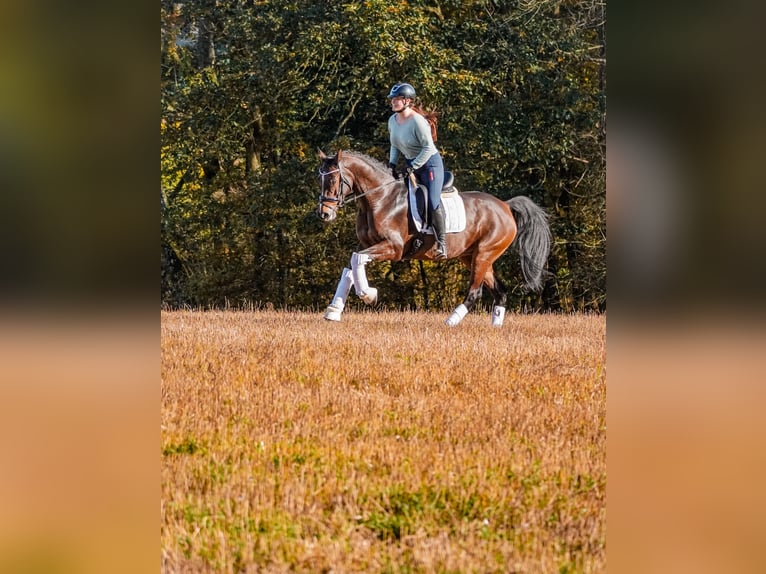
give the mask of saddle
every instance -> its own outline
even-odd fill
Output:
[[[466,225],[465,208],[458,190],[454,186],[454,177],[452,172],[444,171],[444,183],[442,187],[441,200],[445,214],[445,232],[450,233],[457,233],[463,231]],[[427,187],[416,182],[413,174],[408,182],[409,217],[417,232],[432,235],[433,231],[428,220],[427,199]]]

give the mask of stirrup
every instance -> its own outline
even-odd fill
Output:
[[[434,260],[440,260],[447,259],[446,245],[443,245],[437,242],[434,249]]]

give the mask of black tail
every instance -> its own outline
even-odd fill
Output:
[[[528,288],[538,292],[542,290],[546,264],[550,251],[552,238],[545,212],[529,198],[524,196],[517,196],[507,201],[513,213],[517,223],[518,234],[515,241],[520,254],[523,277]]]

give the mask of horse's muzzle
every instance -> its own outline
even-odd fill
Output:
[[[330,222],[335,219],[337,214],[335,210],[329,209],[321,205],[317,210],[317,214],[320,219],[325,222]]]

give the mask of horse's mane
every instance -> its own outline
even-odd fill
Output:
[[[391,173],[387,165],[381,161],[360,152],[351,150],[343,150],[343,156],[350,155],[362,161],[382,175],[386,175],[391,176]]]

